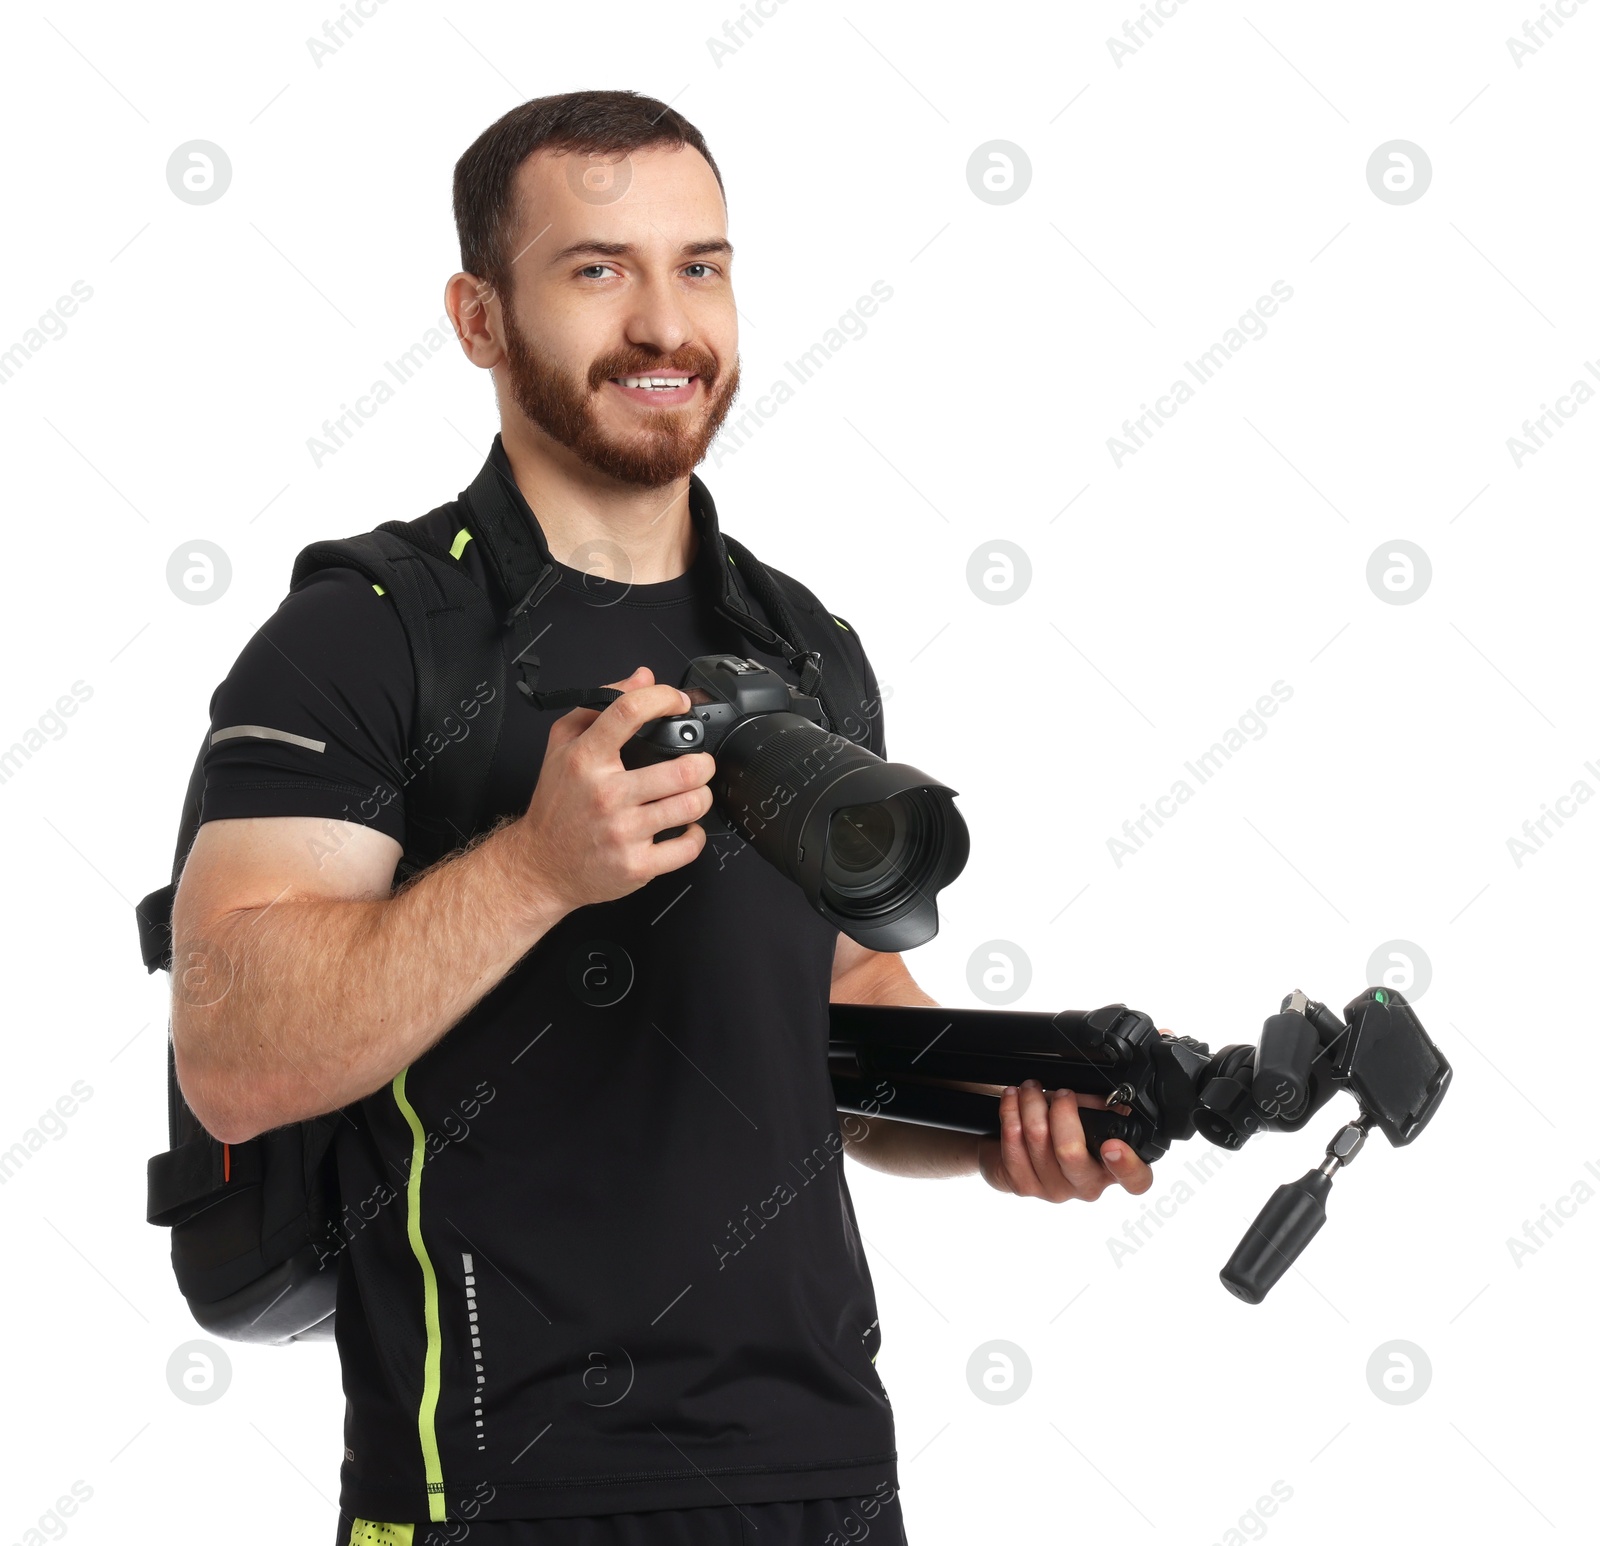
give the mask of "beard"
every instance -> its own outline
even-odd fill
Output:
[[[654,489],[685,478],[700,463],[731,408],[739,386],[739,361],[723,376],[714,357],[702,348],[687,344],[666,361],[648,357],[636,349],[621,349],[597,358],[588,369],[586,383],[574,379],[559,364],[540,353],[519,330],[509,306],[503,309],[508,385],[514,402],[529,420],[595,470],[620,482]],[[611,378],[645,374],[695,375],[706,396],[706,404],[650,410],[636,431],[613,433],[601,424],[595,399]]]

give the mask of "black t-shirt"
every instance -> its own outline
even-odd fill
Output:
[[[347,1402],[341,1508],[377,1520],[532,1518],[841,1496],[897,1482],[892,1408],[873,1364],[880,1344],[874,1293],[853,1210],[827,1062],[829,984],[837,929],[811,909],[800,890],[739,838],[725,838],[624,898],[572,912],[431,1050],[350,1110],[336,1141],[342,1217],[327,1249],[338,1252],[337,1336]],[[404,842],[414,680],[405,637],[391,600],[353,569],[324,571],[291,593],[245,648],[214,696],[202,820],[297,814],[366,822]],[[762,654],[712,608],[717,562],[697,500],[698,557],[683,577],[632,587],[567,568],[535,609],[541,688],[616,682],[642,663],[674,685],[692,656],[732,650],[797,679],[781,658]],[[527,808],[554,718],[511,690],[479,828]],[[429,514],[427,533],[497,597],[460,500]],[[531,523],[497,437],[484,471]],[[840,619],[833,647],[855,651],[875,698],[875,683],[854,631]],[[884,754],[880,714],[867,744]]]

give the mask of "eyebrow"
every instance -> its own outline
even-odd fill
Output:
[[[639,249],[632,243],[582,239],[553,254],[547,262],[552,267],[578,255],[592,254],[604,257],[628,257],[636,255]],[[679,256],[692,257],[719,254],[731,259],[734,250],[730,242],[721,238],[685,243],[679,248]]]

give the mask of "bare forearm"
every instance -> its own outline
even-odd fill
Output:
[[[864,1120],[869,1130],[866,1137],[846,1138],[847,1152],[867,1167],[902,1177],[935,1179],[977,1174],[979,1138],[975,1135],[900,1121],[881,1116]],[[859,1133],[859,1124],[847,1116],[844,1120]]]
[[[848,1152],[862,1164],[885,1173],[914,1178],[946,1178],[977,1173],[979,1138],[973,1135],[880,1117],[845,1116],[841,1128]],[[830,996],[833,1002],[937,1007],[937,1002],[914,981],[898,954],[870,956],[857,968],[836,978]]]
[[[172,1024],[181,1085],[212,1132],[227,1142],[335,1109],[376,1090],[438,1041],[563,916],[558,906],[531,892],[516,825],[508,823],[390,897],[365,901],[286,896],[270,905],[233,912],[210,925],[206,941],[176,941]]]

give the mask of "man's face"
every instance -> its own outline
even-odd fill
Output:
[[[619,159],[537,153],[522,164],[517,179],[523,225],[513,267],[513,294],[501,300],[505,337],[505,386],[516,405],[536,427],[596,470],[622,483],[656,488],[684,478],[702,461],[738,390],[737,326],[723,201],[713,172],[697,150],[652,147]],[[669,379],[665,388],[640,378]]]

